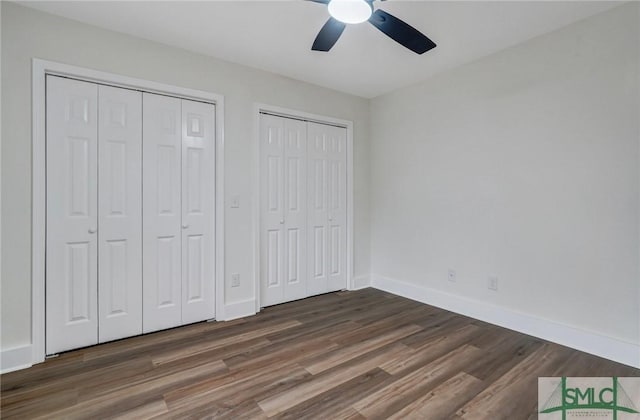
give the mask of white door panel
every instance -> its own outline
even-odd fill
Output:
[[[284,296],[284,302],[307,297],[306,266],[307,257],[306,252],[307,211],[306,194],[306,167],[307,131],[306,122],[292,119],[284,119],[284,189],[285,249],[283,263],[285,270],[283,274]]]
[[[143,93],[143,234],[143,329],[144,333],[181,325],[182,313],[182,287],[181,250],[182,246],[181,219],[181,164],[182,160],[181,133],[182,108],[180,99],[147,93]]]
[[[182,323],[185,324],[214,318],[215,312],[214,287],[215,283],[214,268],[215,257],[214,224],[215,216],[214,212],[215,176],[214,166],[215,158],[215,131],[214,120],[215,112],[214,105],[192,101],[182,100],[182,272]]]
[[[308,122],[308,163],[309,167],[308,178],[309,210],[308,214],[309,246],[309,263],[308,287],[309,295],[314,295],[328,292],[327,259],[327,226],[328,222],[327,189],[327,168],[328,164],[327,153],[327,138],[324,128],[327,126]]]
[[[98,249],[99,343],[142,333],[142,181],[141,177],[142,153],[142,94],[136,91],[100,85],[98,89],[99,124],[98,129],[98,192],[99,218]]]
[[[71,349],[96,344],[98,339],[97,278],[97,137],[98,128],[97,107],[97,85],[59,77],[47,76],[46,131],[47,181],[46,306],[46,354],[52,354]]]
[[[347,280],[346,271],[346,231],[347,218],[346,201],[347,197],[346,188],[347,183],[346,174],[346,129],[337,127],[327,126],[328,135],[327,155],[328,159],[328,180],[327,184],[328,206],[328,227],[329,231],[327,255],[328,260],[327,279],[329,291],[345,289]]]
[[[261,205],[260,258],[261,298],[262,305],[267,306],[283,302],[284,297],[283,278],[283,240],[285,226],[284,197],[284,157],[283,153],[284,141],[284,119],[267,115],[261,115],[260,128],[260,167],[262,172],[260,177]]]
[[[338,127],[309,122],[308,127],[309,142],[308,151],[309,177],[308,184],[309,204],[308,223],[310,235],[309,242],[309,271],[308,290],[311,295],[346,289],[346,129]]]
[[[262,208],[261,213],[261,257],[262,305],[270,305],[307,297],[306,281],[306,122],[268,115],[261,115],[261,195]]]

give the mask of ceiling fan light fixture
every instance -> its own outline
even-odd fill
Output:
[[[349,24],[354,24],[361,23],[368,20],[373,12],[371,4],[364,0],[331,0],[328,6],[328,10],[331,16],[339,21]]]

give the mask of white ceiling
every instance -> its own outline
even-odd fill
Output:
[[[369,24],[349,25],[338,42],[328,54],[309,50],[317,33],[329,16],[325,5],[304,0],[272,1],[235,1],[151,1],[23,2],[23,5],[90,24],[272,72],[363,97],[370,98],[425,79],[437,73],[490,54],[616,6],[619,2],[575,1],[562,2],[556,1],[409,1],[393,0],[373,3],[376,8],[381,8],[422,31],[439,46],[420,56],[397,44]]]

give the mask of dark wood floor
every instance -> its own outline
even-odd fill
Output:
[[[640,376],[639,370],[372,289],[330,294],[268,308],[256,316],[225,323],[202,323],[66,353],[26,370],[2,375],[1,418],[228,418],[355,419],[372,418],[461,419],[537,419],[537,377],[545,376]]]

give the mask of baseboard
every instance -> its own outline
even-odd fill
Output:
[[[353,278],[352,283],[353,283],[353,287],[348,290],[358,290],[366,288],[371,286],[370,276],[366,275],[360,275],[362,276],[357,276]]]
[[[2,374],[22,369],[28,368],[32,366],[32,347],[30,344],[4,350],[0,351],[0,372]]]
[[[224,310],[224,317],[223,321],[228,321],[243,317],[255,315],[256,313],[256,303],[255,299],[250,299],[248,300],[226,304]]]
[[[577,328],[553,321],[541,318],[484,302],[397,280],[376,275],[372,277],[372,287],[384,291],[460,314],[536,337],[640,369],[640,345],[620,340],[607,336]]]

